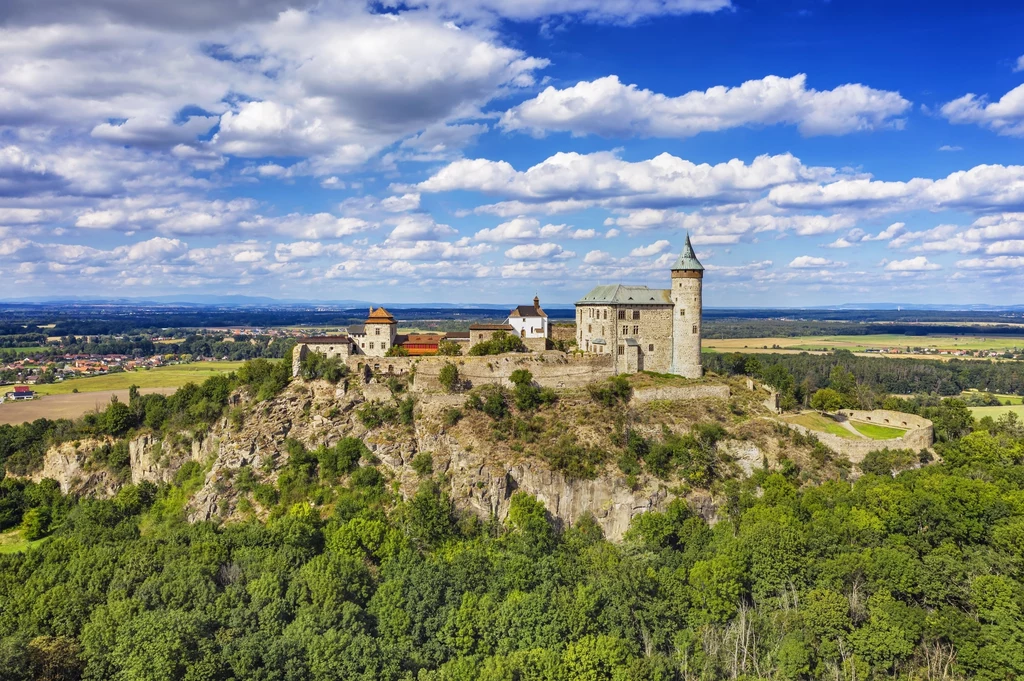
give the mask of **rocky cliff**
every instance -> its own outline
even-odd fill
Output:
[[[184,463],[195,460],[208,469],[202,488],[191,499],[186,509],[189,521],[241,518],[239,502],[247,497],[246,512],[263,510],[231,482],[245,466],[259,483],[274,484],[289,460],[286,440],[293,437],[311,450],[321,445],[331,446],[344,437],[358,437],[367,445],[396,489],[406,496],[414,493],[421,479],[410,464],[419,453],[430,453],[435,474],[444,482],[457,506],[485,518],[505,519],[513,492],[521,490],[540,498],[557,524],[568,527],[590,513],[610,539],[620,539],[635,515],[660,508],[684,490],[694,508],[714,522],[717,504],[706,491],[690,490],[676,481],[663,481],[645,474],[629,479],[611,462],[604,465],[594,479],[572,479],[552,468],[540,458],[531,455],[516,443],[493,438],[493,422],[481,413],[465,411],[464,419],[451,426],[445,411],[462,406],[466,397],[437,394],[417,394],[414,424],[367,429],[357,417],[357,409],[369,399],[384,402],[395,400],[386,386],[377,384],[337,387],[326,382],[293,382],[282,394],[264,403],[255,403],[242,396],[241,418],[221,419],[208,432],[194,438],[181,434],[161,439],[143,434],[130,442],[130,482],[170,482]],[[727,424],[732,437],[718,444],[720,462],[726,475],[745,475],[766,462],[776,461],[782,443],[773,428],[759,417],[756,395],[739,408],[735,396],[727,403],[728,389],[719,389],[704,397],[675,400],[638,400],[629,410],[634,426],[656,437],[665,429],[683,433],[694,423],[715,420]],[[122,482],[106,471],[90,468],[88,453],[96,442],[73,449],[67,444],[48,452],[44,469],[36,476],[57,478],[65,491],[106,496],[114,493]],[[547,417],[548,431],[556,435],[570,431],[582,443],[608,443],[616,413],[600,410],[582,390],[565,392]]]

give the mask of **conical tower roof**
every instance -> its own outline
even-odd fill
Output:
[[[694,253],[689,234],[687,234],[684,249],[671,268],[673,270],[682,270],[703,271],[704,269]]]

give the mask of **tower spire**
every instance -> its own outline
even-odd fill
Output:
[[[687,233],[684,247],[682,252],[673,265],[672,270],[681,270],[704,271],[703,267],[697,258],[693,249],[688,231]]]

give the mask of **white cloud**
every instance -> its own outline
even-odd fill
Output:
[[[574,252],[564,250],[560,245],[553,243],[544,243],[542,244],[524,244],[513,247],[505,251],[505,256],[513,260],[526,261],[547,260],[555,258],[570,258],[575,256]]]
[[[603,23],[630,23],[651,17],[681,15],[700,13],[712,13],[731,7],[731,0],[518,0],[514,3],[503,0],[411,0],[400,4],[411,7],[427,7],[452,16],[471,19],[492,18],[503,18],[519,21],[533,20],[556,16],[576,17],[588,22]],[[385,6],[398,6],[397,0],[387,0]]]
[[[508,110],[500,121],[505,130],[527,130],[539,135],[548,131],[566,131],[578,135],[593,134],[611,137],[633,136],[683,138],[706,132],[753,125],[793,124],[805,135],[837,135],[860,131],[902,127],[903,120],[898,118],[911,104],[896,92],[881,91],[859,84],[848,84],[826,91],[806,89],[806,75],[799,74],[791,78],[769,76],[729,88],[721,86],[672,97],[624,84],[614,75],[591,81],[585,81],[561,90],[549,86],[536,97]]]
[[[439,240],[458,233],[455,229],[447,225],[435,222],[433,218],[425,214],[413,214],[393,220],[394,228],[388,236],[388,240],[404,242],[415,241],[428,241]]]
[[[417,186],[420,191],[429,193],[461,190],[482,192],[537,203],[571,199],[585,206],[587,201],[611,205],[676,204],[737,199],[761,192],[776,185],[825,179],[834,176],[834,168],[807,168],[793,155],[759,156],[749,165],[737,159],[716,165],[698,164],[664,153],[648,161],[628,162],[609,152],[586,154],[560,152],[525,171],[517,171],[508,162],[483,159],[461,160],[451,163]]]
[[[418,209],[420,205],[420,195],[416,193],[407,193],[401,196],[394,196],[383,199],[380,203],[382,209],[389,212],[404,212]]]
[[[810,256],[797,256],[790,262],[788,266],[795,269],[816,269],[838,267],[846,267],[847,262],[833,261],[826,258]]]
[[[890,261],[885,264],[885,270],[893,272],[918,272],[936,270],[941,269],[940,265],[929,262],[927,258],[923,256],[919,256],[914,258],[903,260]]]
[[[540,236],[540,224],[538,219],[520,216],[500,224],[493,228],[480,230],[474,236],[475,240],[496,243],[504,243],[529,240]]]
[[[1006,166],[994,164],[976,166],[968,170],[954,172],[944,178],[936,179],[916,178],[906,181],[881,181],[866,179],[842,179],[826,184],[802,183],[779,186],[768,190],[768,201],[779,208],[790,209],[835,208],[840,207],[862,209],[898,210],[959,208],[982,210],[1017,207],[1024,205],[1024,166],[1018,165]]]
[[[950,152],[962,151],[963,147],[956,145],[950,145],[946,144],[939,147],[938,149],[939,151]]]
[[[976,124],[990,129],[1001,135],[1018,136],[1024,135],[1024,85],[1020,85],[1008,92],[996,102],[989,102],[986,97],[973,94],[967,94],[942,106],[940,112],[953,124]]]
[[[862,241],[888,241],[894,239],[905,231],[906,224],[902,222],[896,222],[889,225],[886,229],[874,236],[868,235],[863,237]]]
[[[599,250],[592,250],[585,255],[584,259],[584,263],[593,265],[609,263],[614,260],[608,252]]]
[[[823,245],[826,248],[841,249],[848,248],[856,246],[856,243],[850,241],[845,237],[841,237],[828,244]]]
[[[289,237],[307,240],[336,239],[364,233],[374,229],[378,226],[359,218],[349,217],[338,217],[328,213],[306,214],[293,213],[282,217],[272,217],[256,216],[239,224],[242,229],[263,232],[275,232]]]
[[[1018,256],[1013,257],[1009,256],[1002,256],[993,258],[975,258],[958,261],[957,266],[964,269],[989,270],[1018,270],[1024,266],[1024,257]]]
[[[1024,54],[1018,58],[1014,67],[1014,72],[1024,71]]]
[[[659,240],[646,246],[639,247],[632,249],[629,256],[640,257],[647,257],[660,254],[671,248],[671,243],[667,240]]]
[[[320,182],[320,187],[327,189],[346,189],[346,183],[336,176],[331,176],[324,179]]]

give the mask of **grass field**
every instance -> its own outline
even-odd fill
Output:
[[[999,399],[1003,405],[1017,405],[1024,404],[1024,397],[1019,395],[999,394],[993,394],[993,396]],[[965,396],[978,395],[980,391],[974,390],[968,390],[961,393]]]
[[[853,439],[857,439],[856,435],[829,417],[814,413],[806,413],[793,416],[785,417],[786,421],[817,431],[832,434],[842,438]]]
[[[4,350],[13,351],[26,354],[31,353],[36,353],[46,351],[48,348],[45,346],[23,346],[19,347],[5,348],[0,348],[0,350]]]
[[[870,439],[877,440],[883,440],[894,439],[902,437],[906,432],[905,430],[876,424],[870,424],[851,421],[850,423],[855,430]]]
[[[986,416],[996,419],[1006,413],[1013,412],[1017,414],[1020,418],[1024,419],[1024,405],[1020,404],[985,407],[971,407],[970,410],[976,419],[980,419]]]
[[[210,376],[231,372],[239,368],[243,362],[198,362],[190,364],[176,365],[89,377],[72,379],[59,383],[34,386],[34,390],[41,395],[71,394],[76,388],[81,393],[128,389],[132,384],[144,388],[177,388],[189,382],[200,383]]]
[[[771,349],[797,351],[825,351],[844,349],[854,352],[892,348],[899,348],[905,351],[915,348],[935,348],[941,350],[985,350],[1002,351],[1024,348],[1024,336],[1017,337],[995,336],[991,337],[938,335],[910,336],[899,334],[878,334],[858,336],[812,336],[718,339],[703,339],[703,347],[721,352],[733,352]]]
[[[28,541],[22,538],[20,530],[13,530],[5,533],[0,533],[0,554],[8,554],[22,552],[31,546],[35,546],[45,541],[46,538],[32,541]]]

